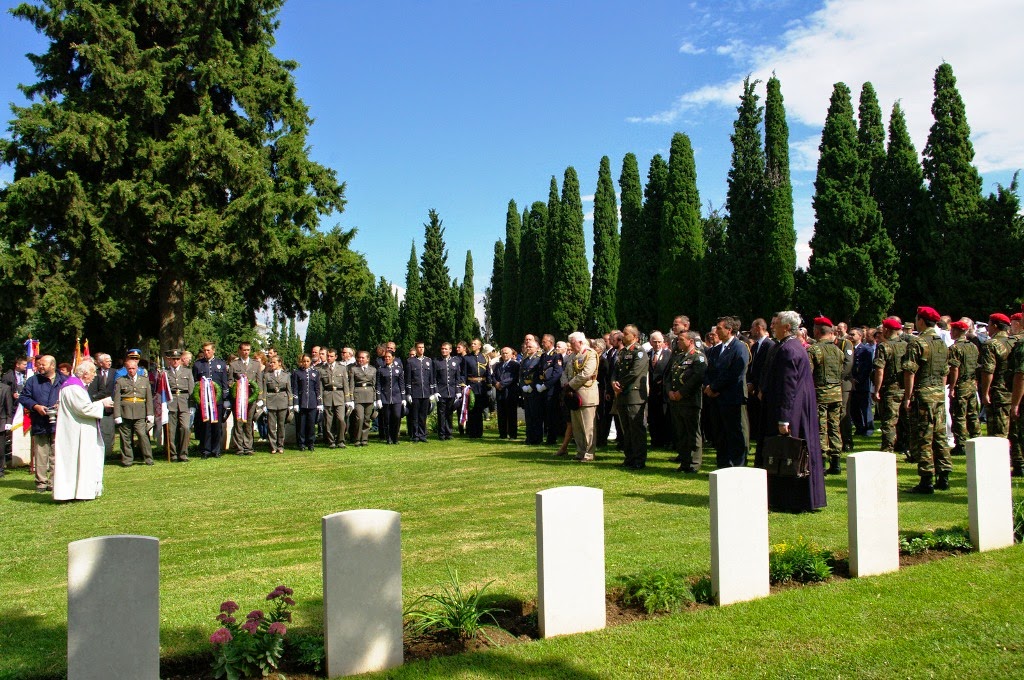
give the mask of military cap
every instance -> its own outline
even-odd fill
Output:
[[[1016,320],[1017,321],[1021,321],[1024,316],[1021,312],[1017,312],[1010,316],[1010,320],[1012,321]]]
[[[934,308],[926,306],[919,306],[917,309],[917,316],[927,321],[937,322],[940,318],[940,315]]]
[[[179,349],[172,349],[165,352],[165,357],[167,358],[180,359],[183,352]]]
[[[950,328],[959,330],[964,331],[968,331],[968,325],[966,321],[957,320],[959,321],[954,321],[950,323]]]
[[[989,322],[997,322],[1006,325],[1010,325],[1010,318],[1006,315],[1002,313],[996,313],[990,314]]]
[[[128,350],[126,357],[128,359],[141,359],[141,352],[138,348],[134,348]]]
[[[901,320],[897,317],[887,317],[882,323],[883,328],[890,330],[900,330],[903,326]]]
[[[832,327],[834,325],[830,319],[824,316],[819,316],[814,319],[814,325],[819,326],[827,326]]]

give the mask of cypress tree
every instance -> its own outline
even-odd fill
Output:
[[[299,358],[303,352],[303,348],[302,341],[297,334],[294,317],[289,317],[287,327],[286,335],[281,347],[277,348],[281,357],[283,366],[294,367],[298,365]]]
[[[614,185],[611,175],[609,158],[605,155],[600,162],[597,187],[595,192],[593,234],[594,232],[592,286],[590,292],[589,310],[586,318],[588,337],[598,337],[616,327],[616,295],[620,263],[619,257],[618,210],[616,202]]]
[[[575,331],[583,329],[589,295],[589,270],[587,265],[583,227],[583,213],[577,173],[570,165],[564,175],[558,213],[559,220],[558,237],[551,245],[554,287],[550,303],[553,328],[551,332],[562,338]]]
[[[763,113],[755,87],[759,81],[751,81],[748,75],[743,82],[743,89],[731,139],[733,147],[731,167],[729,171],[726,205],[729,216],[729,228],[726,234],[726,249],[736,285],[721,292],[729,294],[729,309],[743,320],[751,320],[753,316],[758,280],[764,265],[761,259],[761,246],[765,223],[764,187],[765,159],[760,129]]]
[[[373,355],[373,348],[382,343],[393,340],[400,334],[400,312],[397,297],[391,285],[381,276],[373,290],[372,294],[365,297],[365,310],[366,326],[362,340],[363,348],[371,352],[371,359]]]
[[[668,189],[669,166],[660,154],[655,154],[650,163],[647,182],[644,192],[644,203],[642,213],[642,228],[637,247],[644,256],[632,275],[637,281],[640,307],[634,310],[634,316],[621,319],[622,324],[633,323],[645,333],[656,329],[659,306],[659,293],[658,286],[652,286],[650,282],[657,282],[660,269],[663,215],[665,200]],[[683,284],[689,280],[684,278]]]
[[[663,211],[663,227],[660,251],[660,267],[657,279],[659,293],[657,326],[668,329],[674,316],[699,311],[701,267],[704,252],[703,227],[700,215],[700,201],[696,181],[696,169],[692,146],[687,134],[675,133],[671,143],[667,190]]]
[[[858,132],[859,152],[865,164],[866,171],[869,177],[869,185],[871,194],[877,203],[882,172],[886,155],[885,148],[885,130],[880,107],[875,90],[870,82],[865,82],[860,93],[858,116],[859,123]]]
[[[413,241],[409,260],[407,264],[405,295],[399,309],[399,336],[397,340],[398,346],[402,348],[409,346],[416,341],[419,335],[418,323],[422,307],[422,297],[419,265],[414,242]],[[396,338],[389,338],[385,341],[392,341]]]
[[[936,71],[934,78],[934,98],[932,108],[934,119],[923,154],[924,177],[928,181],[930,209],[930,230],[921,241],[930,264],[924,289],[932,294],[932,300],[922,301],[957,316],[974,305],[961,281],[973,279],[976,272],[973,265],[988,265],[974,259],[975,234],[981,220],[981,177],[973,164],[974,152],[963,101],[956,86],[956,79],[950,64],[944,63]]]
[[[475,307],[474,276],[472,256],[471,251],[467,250],[465,265],[465,272],[460,290],[460,303],[455,336],[469,339],[480,337],[480,325],[476,317]]]
[[[972,307],[966,308],[966,313],[975,318],[982,318],[993,310],[1016,309],[1021,300],[1021,291],[1024,287],[1020,270],[1024,224],[1018,192],[1019,172],[1014,174],[1009,188],[997,184],[997,191],[989,195],[981,206],[982,216],[979,229],[975,235],[975,248],[973,253],[977,267],[975,277],[961,283],[968,288],[966,296],[972,303]]]
[[[503,333],[499,338],[499,344],[507,344],[512,343],[520,325],[519,312],[520,299],[518,294],[512,294],[517,288],[521,280],[520,263],[520,254],[522,225],[517,206],[514,200],[509,200],[506,217],[503,280],[503,290],[511,292],[502,298],[502,311],[500,327]]]
[[[643,231],[643,193],[636,156],[632,153],[627,153],[623,160],[619,181],[622,223],[619,243],[620,267],[616,293],[616,329],[639,318],[640,310],[647,303],[651,288],[635,274],[646,265],[644,261],[651,255],[642,249]]]
[[[448,253],[444,240],[444,228],[436,210],[431,209],[428,213],[428,222],[424,224],[425,234],[424,250],[421,259],[420,307],[416,327],[419,337],[407,339],[407,343],[422,340],[430,351],[439,350],[440,343],[451,340],[455,331],[456,313],[459,298],[451,294],[449,270],[447,264]],[[410,343],[405,349],[412,348]]]
[[[505,293],[503,280],[504,258],[504,241],[497,239],[494,246],[491,281],[487,292],[486,317],[485,322],[495,343],[500,343],[503,337],[500,325],[500,311],[502,307],[502,299]]]
[[[928,268],[922,255],[921,242],[928,230],[928,197],[921,163],[908,131],[905,116],[898,101],[893,105],[889,123],[888,144],[877,187],[877,198],[885,229],[894,247],[900,271],[900,285],[895,294],[893,312],[904,318],[912,318],[917,307],[925,298],[923,286]]]
[[[765,104],[765,221],[761,249],[762,256],[754,307],[758,315],[766,316],[792,307],[794,293],[794,274],[796,267],[796,238],[789,156],[789,133],[779,78],[773,76],[768,80]]]
[[[546,317],[553,323],[552,309],[554,292],[558,284],[558,273],[555,266],[555,249],[561,238],[559,231],[561,222],[560,209],[559,189],[556,178],[552,176],[549,185],[545,242],[546,246],[544,253],[545,289],[545,301]],[[555,326],[546,326],[540,333],[554,332]]]
[[[521,267],[522,275],[517,287],[520,296],[521,326],[522,332],[513,339],[512,347],[519,347],[525,333],[542,334],[552,328],[550,320],[550,311],[547,306],[545,254],[548,250],[547,243],[547,203],[536,201],[531,205],[528,219],[524,224],[523,237],[521,243]]]
[[[327,331],[327,322],[325,314],[319,310],[311,312],[308,322],[304,345],[306,353],[310,351],[313,346],[324,346],[328,342]]]
[[[720,210],[709,206],[709,215],[702,222],[705,250],[703,265],[704,274],[700,281],[700,304],[698,315],[705,327],[716,319],[730,312],[728,289],[736,284],[730,266],[730,259],[726,242],[726,235],[728,231],[728,219]],[[699,330],[702,326],[692,325],[690,330]]]

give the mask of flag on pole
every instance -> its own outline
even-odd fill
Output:
[[[83,340],[83,358],[91,358],[88,339]]]
[[[82,359],[82,353],[81,342],[80,338],[76,337],[76,344],[73,357],[72,368],[72,374],[80,363]]]
[[[157,383],[157,394],[159,399],[160,411],[160,421],[161,425],[167,425],[169,418],[167,405],[171,399],[171,394],[166,371],[160,371]]]
[[[40,344],[39,340],[29,338],[25,343],[27,363],[26,374],[26,380],[34,375],[36,358],[39,356],[40,348]],[[18,407],[22,412],[22,424],[23,434],[27,436],[31,431],[31,423],[29,411],[20,406]],[[17,421],[17,413],[15,419]]]

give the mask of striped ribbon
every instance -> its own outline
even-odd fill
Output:
[[[200,412],[203,422],[215,423],[218,422],[218,413],[216,396],[213,381],[208,377],[200,377]]]
[[[472,392],[471,387],[467,386],[463,389],[462,396],[462,403],[459,416],[459,421],[460,425],[465,426],[468,420],[468,415],[470,408],[470,404]]]
[[[235,387],[236,391],[234,409],[235,419],[243,422],[249,420],[249,382],[246,375],[240,375],[237,380]]]

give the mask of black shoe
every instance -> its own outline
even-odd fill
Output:
[[[214,454],[213,453],[213,457],[219,459],[222,455],[223,454],[219,452]]]
[[[1024,477],[1024,465],[1017,464],[1012,466],[1011,473],[1011,477]]]
[[[907,493],[916,494],[922,494],[929,495],[934,493],[934,487],[932,481],[932,474],[923,474],[918,485],[906,490]]]
[[[840,459],[839,455],[832,455],[830,458],[830,464],[829,468],[825,472],[826,475],[834,475],[841,474]]]
[[[151,466],[154,465],[154,461],[151,459],[149,459],[145,461],[145,465],[147,466]]]
[[[644,463],[641,463],[637,464],[633,464],[628,466],[628,469],[635,470],[642,470],[646,467]]]
[[[943,490],[941,491],[949,490],[949,472],[939,472],[936,479],[934,486],[935,490]]]
[[[678,467],[676,472],[681,472],[689,474],[696,474],[700,471],[698,469],[694,469],[683,464]]]

